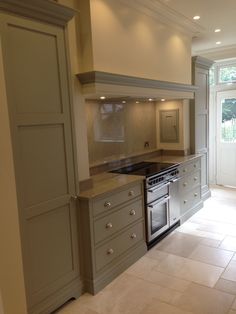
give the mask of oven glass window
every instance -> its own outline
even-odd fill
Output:
[[[151,232],[152,236],[154,234],[168,224],[167,209],[167,202],[160,205],[156,205],[152,210],[150,213],[151,217]]]

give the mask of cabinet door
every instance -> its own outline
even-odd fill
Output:
[[[0,14],[0,27],[6,85],[10,116],[19,210],[21,225],[23,257],[28,307],[29,313],[38,312],[49,312],[46,308],[53,309],[52,301],[55,293],[61,293],[57,300],[61,299],[63,289],[65,298],[73,297],[78,286],[78,259],[76,215],[76,203],[70,196],[76,194],[74,157],[72,143],[71,110],[68,84],[67,65],[63,28],[48,25],[21,18]],[[75,281],[76,290],[69,285]],[[44,307],[36,308],[43,301]],[[55,303],[54,307],[61,305]]]

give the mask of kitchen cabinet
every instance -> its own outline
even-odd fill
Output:
[[[209,184],[209,70],[213,63],[212,61],[198,56],[192,58],[192,83],[198,87],[195,93],[195,98],[191,100],[190,111],[190,125],[191,147],[191,153],[198,153],[202,155],[201,160],[201,181],[202,197],[205,201],[210,195]]]
[[[6,0],[0,2],[0,45],[2,60],[4,67],[1,73],[5,82],[5,90],[10,118],[11,134],[15,172],[17,196],[25,285],[27,301],[27,310],[28,314],[41,313],[50,313],[68,300],[81,294],[82,284],[80,280],[78,242],[76,216],[76,203],[72,196],[76,195],[76,174],[75,155],[73,143],[72,113],[69,83],[68,66],[65,31],[67,21],[71,19],[74,12],[68,8],[60,6],[56,2],[41,0]]]
[[[85,291],[95,294],[118,275],[139,258],[144,255],[147,249],[146,244],[144,210],[143,187],[143,181],[136,183],[128,184],[92,198],[79,197],[80,234],[81,244],[81,248],[83,252],[82,259],[82,273]]]
[[[203,206],[202,198],[201,179],[201,156],[191,161],[182,163],[179,169],[180,178],[179,182],[180,208],[180,219],[181,223],[182,223],[192,216],[195,213]]]

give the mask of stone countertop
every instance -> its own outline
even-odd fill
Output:
[[[84,191],[80,192],[78,196],[80,200],[81,199],[91,199],[97,197],[99,197],[106,193],[112,192],[114,190],[118,188],[121,188],[127,185],[134,183],[142,182],[145,178],[146,177],[134,175],[129,175],[113,173],[106,172],[91,177],[92,181],[92,187]]]
[[[160,156],[145,160],[145,161],[152,162],[160,162],[173,163],[177,163],[179,164],[190,161],[201,156],[201,154],[192,154],[194,155],[182,156]]]
[[[85,190],[78,194],[79,199],[90,199],[102,196],[103,194],[111,192],[117,188],[121,188],[127,185],[134,183],[142,182],[145,178],[144,176],[130,175],[113,173],[107,172],[102,173],[91,177],[92,183],[92,187]],[[180,164],[184,162],[187,162],[201,156],[199,153],[194,155],[182,156],[160,156],[153,158],[145,160],[151,162],[165,162],[176,163]]]

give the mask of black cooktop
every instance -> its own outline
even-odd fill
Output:
[[[156,174],[164,172],[176,166],[176,164],[172,163],[151,162],[150,162],[142,162],[134,164],[124,167],[111,171],[109,172],[115,173],[126,174],[139,175],[148,177],[153,175]]]

